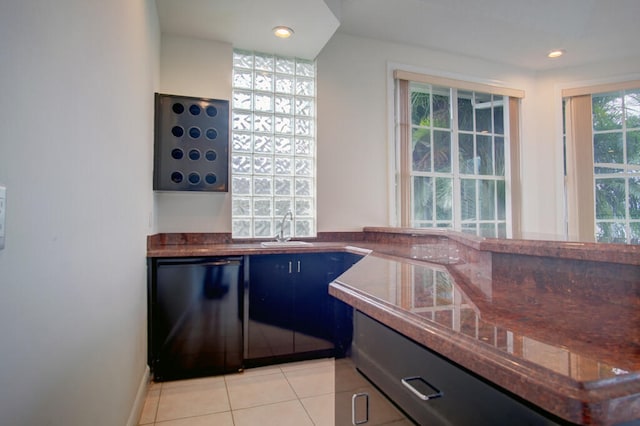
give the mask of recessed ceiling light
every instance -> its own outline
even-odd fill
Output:
[[[274,28],[273,29],[274,35],[280,38],[289,38],[294,32],[291,28],[284,26],[278,26]]]
[[[561,56],[565,53],[565,51],[561,49],[556,49],[551,51],[550,51],[547,56],[550,58],[557,58]]]

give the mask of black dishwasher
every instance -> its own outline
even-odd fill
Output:
[[[228,373],[241,370],[243,359],[243,257],[202,257],[198,258],[160,258],[150,259],[149,270],[149,362],[155,381],[161,381]]]

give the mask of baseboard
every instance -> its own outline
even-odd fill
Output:
[[[125,426],[137,426],[141,415],[143,410],[148,388],[150,377],[150,370],[148,366],[146,366],[144,373],[140,382],[133,406],[128,420]]]

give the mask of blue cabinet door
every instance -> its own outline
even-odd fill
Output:
[[[296,272],[294,283],[294,305],[293,309],[294,331],[294,353],[300,353],[333,349],[334,345],[333,334],[333,299],[328,293],[328,285],[332,279],[342,266],[342,258],[341,253],[316,253],[312,254],[303,254],[296,257]]]
[[[290,272],[291,259],[290,255],[262,255],[258,256],[251,256],[249,261],[250,267],[249,290],[247,359],[268,359],[293,353],[294,338],[293,327],[293,308],[294,298],[292,276]]]
[[[339,252],[326,253],[282,254],[250,256],[248,326],[248,359],[261,359],[267,363],[270,357],[274,361],[283,356],[309,355],[316,354],[324,356],[332,355],[336,344],[335,323],[339,316],[338,311],[344,308],[341,303],[328,294],[328,284],[357,261],[361,256]]]

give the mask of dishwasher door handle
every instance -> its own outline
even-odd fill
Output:
[[[217,260],[203,259],[198,260],[171,261],[162,261],[158,262],[158,266],[217,266],[236,265],[240,265],[242,261],[235,259],[221,259]]]
[[[239,262],[237,261],[225,260],[221,260],[219,261],[215,261],[198,264],[198,265],[205,266],[222,266],[234,264],[239,264]]]

